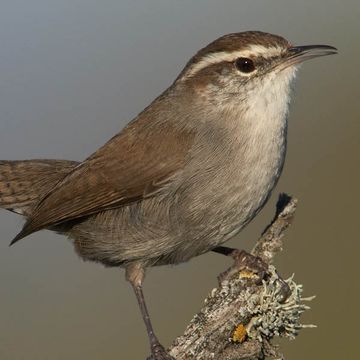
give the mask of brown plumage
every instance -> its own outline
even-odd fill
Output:
[[[289,42],[278,36],[257,31],[225,35],[202,49],[190,60],[174,83],[141,113],[121,132],[83,162],[40,160],[14,162],[10,161],[0,162],[0,207],[25,215],[26,222],[21,232],[14,238],[13,243],[32,233],[42,229],[50,229],[66,235],[72,239],[78,254],[84,259],[99,262],[108,266],[125,266],[127,278],[134,288],[148,332],[153,355],[156,360],[170,359],[154,335],[142,292],[142,284],[147,266],[179,263],[213,249],[236,235],[264,206],[280,175],[284,162],[286,146],[287,114],[291,86],[298,63],[309,58],[336,53],[335,49],[328,46],[292,47]]]
[[[0,161],[0,207],[18,213],[27,217],[31,214],[34,207],[42,197],[52,189],[55,184],[74,168],[78,163],[74,161],[62,160],[26,160],[22,161]]]
[[[129,204],[150,196],[163,185],[180,169],[184,166],[185,158],[192,143],[191,131],[179,130],[170,124],[162,124],[156,127],[151,124],[147,124],[148,119],[144,117],[132,123],[89,158],[66,173],[63,179],[57,183],[52,188],[33,209],[23,229],[13,241],[13,243],[34,232],[60,223]]]

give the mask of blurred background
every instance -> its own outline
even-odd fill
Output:
[[[283,175],[267,206],[250,226],[228,245],[249,249],[273,215],[278,192],[286,192],[300,199],[294,224],[286,235],[285,250],[277,259],[277,265],[285,278],[295,272],[295,280],[304,284],[305,295],[317,295],[311,310],[303,316],[303,322],[317,324],[319,328],[303,330],[295,342],[281,341],[287,359],[355,359],[358,349],[359,289],[358,271],[359,243],[359,132],[359,107],[360,5],[358,0],[295,1],[281,0],[208,1],[128,0],[95,1],[91,0],[2,0],[0,15],[0,159],[56,158],[82,160],[108,140],[170,84],[196,50],[225,33],[249,30],[261,30],[282,35],[297,45],[322,43],[338,47],[340,55],[308,61],[300,71],[290,112],[288,155]],[[0,359],[7,360],[144,359],[149,351],[144,326],[130,286],[125,282],[123,271],[80,261],[67,240],[47,231],[38,232],[10,249],[8,244],[23,223],[16,214],[0,211]],[[216,275],[230,265],[229,259],[215,254],[206,254],[180,266],[151,269],[144,287],[152,318],[159,337],[166,347],[178,335],[201,306],[204,298],[216,284]]]

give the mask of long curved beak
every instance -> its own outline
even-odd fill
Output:
[[[287,52],[287,56],[285,57],[283,62],[283,66],[287,67],[293,65],[298,64],[310,59],[318,57],[330,55],[337,54],[337,50],[335,47],[327,45],[309,45],[305,46],[298,46],[290,47]]]

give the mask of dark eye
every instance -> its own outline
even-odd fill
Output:
[[[254,71],[255,70],[255,66],[253,61],[251,59],[247,58],[239,58],[235,61],[235,65],[237,69],[241,72],[246,73],[250,73]]]

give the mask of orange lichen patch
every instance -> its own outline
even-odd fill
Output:
[[[234,342],[243,343],[245,340],[247,336],[247,332],[245,327],[243,324],[239,324],[234,331],[232,335],[232,341]]]
[[[250,271],[246,270],[242,270],[241,272],[240,270],[239,276],[240,278],[249,279],[257,279],[258,277],[258,275]]]

